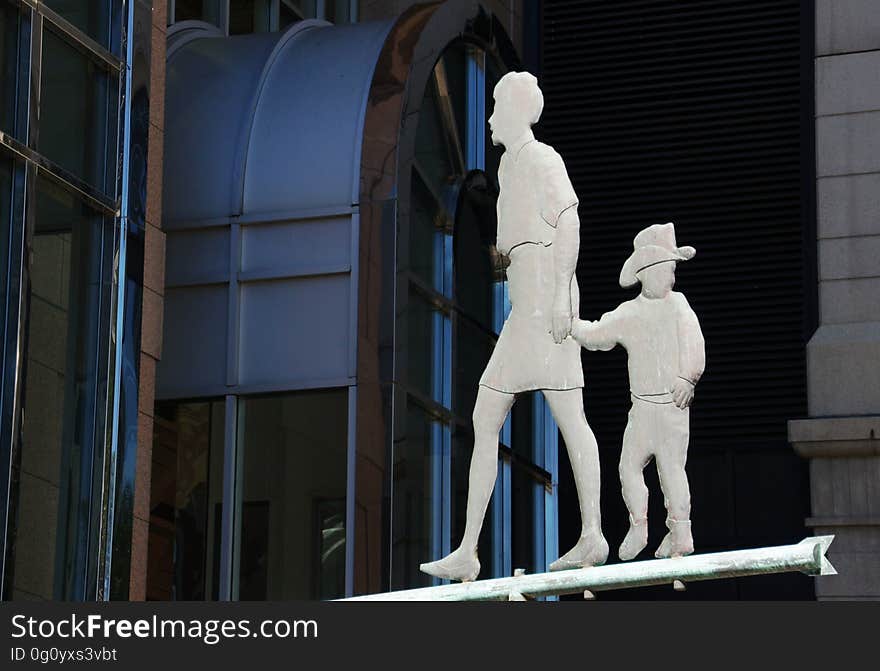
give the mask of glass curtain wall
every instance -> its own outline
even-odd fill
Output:
[[[151,503],[148,598],[163,600],[278,600],[339,598],[345,595],[346,514],[348,435],[348,388],[248,397],[229,397],[225,400],[169,401],[156,403]]]
[[[317,18],[337,24],[356,22],[357,18],[357,0],[168,0],[168,25],[184,20],[199,20],[211,23],[222,29],[229,35],[248,34],[260,32],[273,32],[282,30],[292,23],[309,18]]]
[[[234,553],[236,580],[233,589],[235,598],[242,600],[328,599],[345,596],[345,520],[348,413],[347,388],[239,399],[238,432],[241,469],[239,477],[240,488],[237,514],[240,520]]]
[[[138,335],[141,326],[120,318],[119,274],[126,258],[121,236],[127,208],[120,168],[128,154],[122,142],[126,56],[121,1],[50,0],[37,4],[0,1],[0,68],[4,72],[0,94],[0,216],[2,220],[0,300],[5,314],[0,405],[0,466],[11,475],[1,483],[0,511],[5,527],[2,575],[2,598],[79,600],[111,597],[113,581],[114,494],[119,483],[116,459],[124,454],[117,436],[131,428],[119,426],[114,407],[120,392],[117,328]]]
[[[420,563],[441,557],[453,549],[463,535],[470,459],[473,444],[472,415],[478,383],[509,309],[503,268],[494,252],[498,165],[502,149],[491,145],[486,120],[491,107],[492,90],[503,72],[480,47],[460,42],[448,48],[435,66],[420,108],[410,199],[410,225],[399,243],[406,289],[404,306],[399,310],[402,371],[397,375],[405,388],[406,423],[397,425],[393,449],[392,520],[392,590],[438,583],[418,570]],[[523,394],[502,432],[498,481],[480,540],[481,577],[511,575],[513,568],[542,571],[555,548],[555,524],[545,526],[545,515],[555,515],[556,432],[542,396]]]
[[[151,493],[147,600],[217,600],[219,593],[219,570],[224,452],[225,404],[221,400],[194,402],[160,402],[155,405],[151,478]]]

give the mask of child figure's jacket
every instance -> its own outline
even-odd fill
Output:
[[[614,310],[604,314],[598,322],[581,322],[573,331],[574,337],[584,346],[592,350],[610,350],[618,343],[627,349],[630,388],[633,395],[648,400],[670,393],[678,376],[696,384],[705,369],[705,343],[697,317],[682,293],[670,292],[665,298],[649,299],[641,295],[620,305]]]

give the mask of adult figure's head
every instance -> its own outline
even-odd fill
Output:
[[[539,119],[543,109],[543,96],[535,77],[527,72],[509,72],[500,79],[494,88],[493,97],[495,102],[493,112],[488,121],[491,133],[491,138],[494,145],[502,144],[506,147],[511,146]]]

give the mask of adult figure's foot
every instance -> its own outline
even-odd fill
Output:
[[[609,547],[607,542],[600,532],[596,532],[581,536],[577,543],[569,552],[550,564],[549,571],[558,571],[602,565],[607,559]]]
[[[630,527],[624,539],[619,548],[618,555],[622,561],[628,561],[634,558],[646,547],[648,539],[648,527],[646,518],[635,520],[630,515]]]
[[[688,520],[675,520],[667,517],[667,526],[669,530],[655,553],[655,557],[662,558],[685,556],[693,553],[694,549],[691,528],[691,522]]]
[[[440,560],[420,564],[420,570],[424,573],[442,579],[457,580],[463,582],[473,582],[479,574],[480,565],[476,552],[460,547]]]

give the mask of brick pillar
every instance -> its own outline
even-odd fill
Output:
[[[151,466],[156,361],[161,357],[161,350],[165,263],[165,234],[161,231],[163,150],[164,142],[164,108],[167,0],[153,0],[153,13],[151,34],[149,132],[148,147],[147,194],[141,348],[140,358],[138,439],[129,599],[133,601],[145,600],[146,595],[149,535]]]

